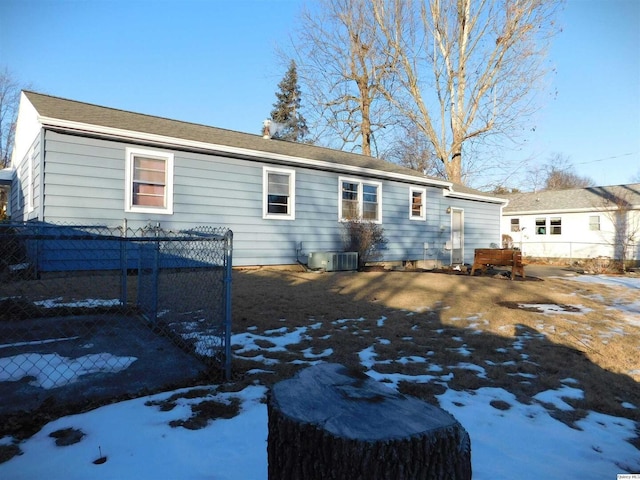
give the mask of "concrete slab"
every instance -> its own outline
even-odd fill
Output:
[[[142,395],[146,393],[186,385],[207,372],[204,363],[177,347],[170,339],[155,332],[140,317],[105,315],[87,315],[81,316],[46,318],[15,322],[0,322],[0,361],[4,366],[4,378],[10,370],[11,381],[0,381],[0,416],[33,411],[43,407],[52,408],[103,402],[110,399]],[[42,377],[36,372],[46,372]],[[66,379],[57,375],[67,375]]]

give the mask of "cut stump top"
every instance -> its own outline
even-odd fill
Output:
[[[338,437],[356,440],[374,441],[406,438],[418,435],[424,435],[436,430],[456,428],[459,424],[451,414],[439,408],[414,397],[406,396],[376,381],[360,372],[352,371],[341,365],[328,363],[313,366],[301,371],[293,378],[279,382],[272,387],[270,398],[270,404],[284,415],[296,421],[314,425]]]

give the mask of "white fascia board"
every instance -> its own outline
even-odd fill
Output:
[[[240,155],[267,162],[271,160],[282,163],[312,167],[356,174],[387,178],[414,184],[434,186],[445,188],[450,188],[452,183],[440,180],[425,178],[373,169],[316,160],[237,147],[189,140],[179,138],[115,128],[82,123],[41,116],[39,120],[44,126],[55,127],[78,132],[88,132],[118,139],[143,141],[161,144],[167,146],[194,148],[207,151]]]
[[[25,159],[29,150],[40,133],[42,126],[39,120],[38,114],[35,108],[23,92],[21,92],[18,114],[16,124],[16,130],[14,140],[14,145],[12,153],[11,166],[15,168]]]
[[[482,201],[490,203],[496,203],[501,204],[505,207],[508,203],[508,200],[502,198],[486,196],[475,194],[459,192],[456,192],[450,189],[448,190],[443,190],[443,196],[449,198],[457,198],[469,200]]]

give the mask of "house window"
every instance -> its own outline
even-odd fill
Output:
[[[426,189],[412,188],[410,190],[410,220],[426,220],[426,211],[425,207]]]
[[[510,220],[511,226],[510,231],[513,232],[519,232],[520,230],[520,225],[519,218],[513,218]]]
[[[293,220],[295,219],[295,171],[291,170],[278,169],[263,167],[263,218],[275,218]]]
[[[561,217],[551,217],[550,222],[550,234],[553,235],[560,235],[561,233]]]
[[[598,215],[594,216],[590,216],[589,219],[589,229],[592,231],[599,231],[600,229],[600,217],[601,216]]]
[[[353,179],[339,178],[340,191],[339,212],[339,219],[342,221],[360,219],[377,223],[381,222],[381,183],[377,182],[366,182]]]
[[[536,234],[539,235],[546,235],[547,229],[546,222],[546,218],[536,218],[535,223],[536,221]]]
[[[126,171],[126,182],[125,211],[132,212],[141,212],[167,214],[173,214],[173,167],[174,155],[156,151],[127,148]]]

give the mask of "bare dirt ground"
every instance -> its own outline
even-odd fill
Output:
[[[521,403],[530,403],[539,392],[564,388],[568,383],[584,392],[584,397],[565,399],[574,408],[562,410],[550,404],[545,406],[552,415],[572,426],[591,410],[640,422],[640,315],[636,290],[539,275],[535,268],[527,269],[527,278],[511,281],[502,276],[452,274],[415,271],[382,271],[319,273],[261,268],[234,271],[232,290],[233,305],[232,380],[225,383],[222,377],[206,379],[231,392],[257,382],[268,386],[294,375],[298,370],[318,361],[339,363],[386,380],[385,375],[406,375],[398,390],[437,404],[436,396],[448,388],[471,391],[484,387],[497,387],[510,391]],[[62,300],[117,297],[118,285],[101,281],[55,280],[29,282],[9,293],[35,301],[58,296]],[[21,438],[30,436],[49,420],[75,411],[62,408],[14,418],[3,432]],[[243,335],[254,337],[252,350],[241,344]],[[299,332],[299,343],[290,344],[291,332]],[[640,449],[640,427],[633,443]],[[630,305],[626,314],[615,306]],[[561,267],[553,275],[567,274]],[[79,410],[100,406],[92,403]],[[287,344],[278,341],[287,336]]]
[[[551,415],[571,425],[591,410],[640,421],[640,408],[631,409],[623,405],[640,406],[640,326],[637,319],[632,321],[612,305],[637,303],[637,291],[558,278],[533,278],[510,280],[494,277],[418,272],[353,272],[315,273],[260,269],[233,272],[233,334],[249,333],[266,337],[256,342],[260,348],[248,351],[239,345],[234,346],[232,390],[257,381],[267,385],[289,377],[312,362],[313,357],[363,370],[360,353],[373,346],[369,353],[375,355],[374,370],[380,374],[400,373],[409,376],[400,385],[400,391],[431,401],[446,388],[441,382],[428,380],[433,366],[441,367],[437,377],[449,375],[448,388],[472,391],[485,386],[504,388],[526,404],[539,392],[561,388],[568,380],[584,392],[584,399],[566,399],[574,410],[562,411],[548,404]],[[307,326],[298,344],[275,348],[278,336]],[[428,358],[427,362],[411,361],[412,358]],[[415,378],[424,374],[426,381]]]

